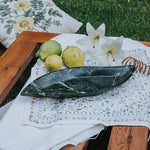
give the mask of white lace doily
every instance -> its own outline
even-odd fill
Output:
[[[142,125],[150,127],[150,77],[139,73],[134,73],[134,75],[127,81],[121,85],[116,87],[112,90],[106,93],[97,96],[77,98],[69,98],[60,100],[48,98],[35,98],[27,97],[27,102],[25,106],[23,121],[23,124],[30,125],[37,127],[46,127],[58,124],[98,124],[100,123],[108,126],[111,125]],[[147,64],[150,64],[150,48],[147,47],[136,41],[126,38],[125,37],[123,45],[123,49],[126,50],[129,55],[142,61]],[[63,49],[69,45],[75,45],[81,48],[86,55],[86,46],[84,47],[76,44],[76,40],[84,36],[85,35],[73,34],[63,34],[54,38],[56,40],[62,44]],[[35,65],[32,69],[31,78],[33,80],[47,73],[47,72],[42,61],[38,59],[37,63]],[[90,60],[89,57],[85,57],[85,65],[97,65],[96,62]],[[71,37],[71,41],[69,40]]]

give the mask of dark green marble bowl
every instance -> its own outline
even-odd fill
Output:
[[[118,85],[122,84],[124,82],[129,79],[135,70],[135,67],[131,65],[127,65],[128,66],[103,67],[81,67],[66,69],[61,70],[51,73],[49,73],[37,79],[32,82],[26,87],[25,87],[21,93],[22,96],[45,97],[58,98],[66,98],[79,97],[92,96],[101,94],[110,90]]]

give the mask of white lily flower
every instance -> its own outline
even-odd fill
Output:
[[[106,37],[105,36],[105,25],[104,23],[102,24],[96,29],[88,22],[86,25],[86,30],[87,34],[89,35],[83,38],[78,40],[77,43],[84,45],[87,45],[89,47],[96,48],[98,46],[99,48],[99,42],[100,38]]]
[[[110,40],[110,39],[105,41],[102,46],[102,50],[100,55],[94,58],[97,59],[99,61],[99,65],[104,66],[113,66],[117,65],[118,61],[119,62],[121,66],[121,63],[120,62],[121,58],[124,58],[125,52],[122,50],[121,50],[123,42],[123,36],[120,37],[115,40]]]

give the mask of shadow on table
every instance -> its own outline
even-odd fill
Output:
[[[109,141],[110,136],[112,127],[108,127],[102,131],[101,132],[97,138],[93,140],[94,139],[89,140],[89,141],[88,145],[87,150],[107,150],[107,148]]]

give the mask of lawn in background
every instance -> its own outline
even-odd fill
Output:
[[[73,17],[82,22],[83,22],[83,25],[79,31],[79,33],[85,33],[86,31],[85,26],[87,22],[90,22],[96,29],[100,24],[105,23],[106,27],[106,36],[119,36],[123,35],[124,37],[128,37],[137,40],[146,41],[150,41],[150,0],[130,0],[130,2],[127,1],[129,0],[66,0],[54,0],[57,6],[64,10],[66,12]]]

